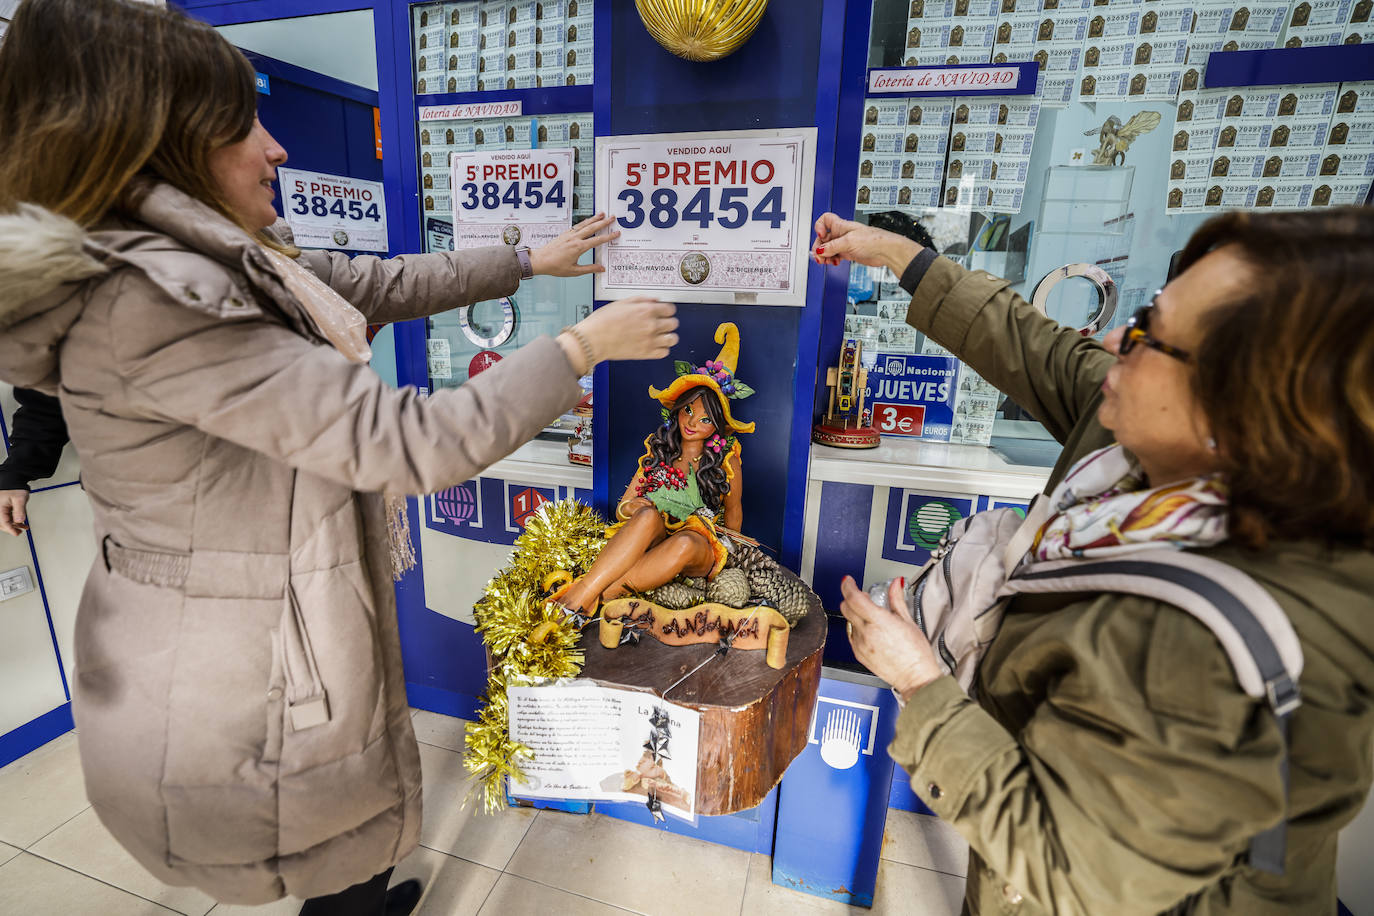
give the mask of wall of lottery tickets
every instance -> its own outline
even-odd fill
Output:
[[[1105,331],[1125,320],[1165,279],[1169,257],[1208,214],[1236,208],[1297,209],[1364,202],[1374,178],[1374,81],[1204,90],[1207,58],[1214,52],[1361,43],[1374,40],[1370,0],[1304,0],[1250,4],[1209,0],[873,0],[868,67],[928,66],[1033,61],[1040,65],[1035,96],[913,97],[874,96],[864,99],[858,140],[855,212],[861,221],[895,209],[922,224],[947,256],[1007,278],[1024,296],[1048,270],[1082,260],[1105,269],[1119,287],[1120,303]],[[892,275],[882,275],[856,297],[844,330],[881,353],[945,353],[904,325],[907,298]],[[993,435],[1045,436],[966,367],[961,367],[953,441],[987,444]],[[1052,300],[1050,314],[1065,323],[1084,323],[1096,306],[1096,292],[1070,284]]]
[[[867,210],[903,206],[970,205],[996,212],[1018,213],[1025,180],[1022,165],[1031,152],[1039,108],[1065,108],[1075,103],[1155,101],[1173,105],[1172,159],[1157,166],[1169,169],[1169,191],[1160,205],[1181,213],[1236,207],[1299,208],[1364,201],[1374,169],[1374,83],[1359,83],[1202,90],[1207,58],[1212,52],[1362,43],[1374,40],[1370,0],[1298,0],[1250,4],[1196,0],[876,0],[870,66],[909,66],[1036,61],[1041,69],[1034,103],[1008,99],[930,104],[930,100],[871,99],[866,106],[863,151],[876,154],[872,161],[861,160],[859,186],[857,208]],[[977,185],[971,202],[958,184],[971,174]],[[936,159],[948,155],[947,172],[937,174]],[[891,13],[895,6],[906,13],[901,27]],[[957,185],[937,194],[942,177]],[[953,111],[972,109],[962,119]]]
[[[462,2],[424,4],[412,8],[415,90],[417,95],[592,84],[593,78],[593,43],[594,21],[592,0],[466,0]]]

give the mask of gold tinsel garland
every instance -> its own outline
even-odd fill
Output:
[[[594,511],[571,499],[542,505],[527,522],[524,532],[516,540],[509,565],[488,582],[474,609],[478,631],[490,655],[490,674],[477,721],[466,728],[464,764],[477,778],[484,810],[493,813],[506,805],[506,779],[521,776],[520,763],[533,758],[531,749],[510,739],[507,688],[537,683],[542,680],[575,677],[581,670],[584,655],[576,648],[580,634],[560,608],[546,602],[541,595],[541,582],[549,573],[562,569],[578,577],[586,572],[604,545],[606,524]]]

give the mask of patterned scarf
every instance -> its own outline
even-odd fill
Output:
[[[321,332],[340,353],[355,364],[367,364],[371,357],[366,319],[355,307],[317,277],[295,261],[272,249],[262,248],[264,252],[276,268],[286,289],[299,301]],[[392,575],[398,582],[406,572],[417,565],[411,536],[406,500],[403,495],[386,494],[384,498]]]
[[[1228,489],[1218,474],[1202,476],[1151,489],[1144,489],[1145,477],[1138,464],[1118,445],[1094,451],[1076,464],[1049,497],[1051,509],[1056,512],[1039,530],[1031,554],[1040,561],[1090,557],[1100,558],[1150,547],[1206,547],[1226,540]]]

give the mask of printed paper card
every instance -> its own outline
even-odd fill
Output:
[[[533,750],[534,758],[521,764],[525,779],[511,782],[511,794],[526,798],[644,802],[652,793],[664,812],[689,820],[695,817],[700,713],[690,708],[667,702],[647,693],[602,687],[590,681],[575,681],[561,686],[509,687],[510,737]]]

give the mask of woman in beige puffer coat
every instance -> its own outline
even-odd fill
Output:
[[[255,120],[252,67],[217,33],[178,14],[115,0],[27,0],[0,49],[0,122],[14,129],[0,140],[0,379],[59,395],[93,508],[100,553],[78,609],[73,703],[89,798],[109,831],[157,878],[242,904],[333,894],[388,870],[416,846],[420,825],[420,766],[405,699],[383,495],[431,492],[469,478],[522,443],[579,399],[577,380],[600,358],[659,358],[676,340],[671,305],[637,300],[608,306],[555,340],[542,337],[460,388],[426,397],[388,387],[367,367],[360,323],[404,320],[511,293],[530,270],[566,276],[594,269],[575,266],[579,255],[605,240],[606,219],[591,220],[529,255],[504,247],[382,260],[294,250],[266,229],[273,221],[271,180],[286,154]],[[80,46],[63,36],[99,33],[101,41]]]

